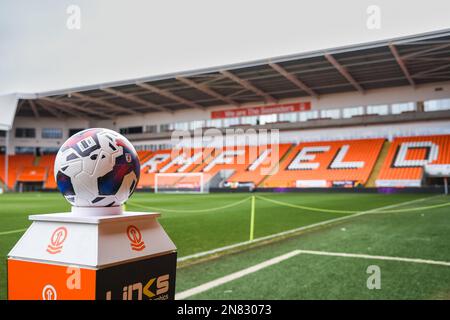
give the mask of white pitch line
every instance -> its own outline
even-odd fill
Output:
[[[24,229],[12,230],[8,231],[0,232],[0,236],[5,235],[13,234],[18,233],[20,233],[25,231],[27,230],[26,228]]]
[[[237,248],[243,246],[256,243],[267,240],[309,229],[348,219],[367,214],[374,213],[380,210],[390,209],[405,205],[423,201],[437,196],[430,196],[432,197],[427,197],[408,201],[386,206],[381,207],[345,216],[333,219],[327,220],[313,224],[293,229],[270,235],[264,237],[260,237],[250,241],[245,241],[222,247],[178,258],[177,261],[180,262],[196,258],[200,258],[206,256]]]
[[[333,252],[320,251],[308,250],[298,250],[301,254],[305,254],[327,256],[341,257],[352,258],[371,259],[376,260],[381,260],[392,261],[413,263],[422,264],[437,265],[450,267],[450,262],[422,259],[411,258],[407,258],[391,256],[382,256],[362,254],[345,253]]]
[[[268,260],[250,267],[217,279],[206,283],[202,285],[187,290],[176,294],[175,299],[180,300],[185,299],[189,297],[203,292],[226,283],[256,272],[267,267],[277,264],[281,262],[299,254],[301,250],[295,250],[293,251],[282,255]]]
[[[256,272],[267,267],[277,264],[292,257],[303,254],[351,258],[391,261],[435,265],[450,267],[450,262],[421,259],[372,255],[347,253],[305,250],[295,250],[290,252],[263,262],[242,270],[220,278],[211,281],[201,285],[176,294],[175,299],[180,300],[185,299],[224,284]]]

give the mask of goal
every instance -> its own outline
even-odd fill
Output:
[[[209,183],[206,178],[207,175],[203,173],[155,173],[154,190],[155,193],[209,193]]]

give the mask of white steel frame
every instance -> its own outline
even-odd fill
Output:
[[[161,193],[160,189],[158,185],[158,178],[162,176],[171,177],[181,177],[179,178],[196,176],[200,177],[200,189],[198,192],[195,188],[191,191],[182,189],[178,191],[177,190],[169,191],[163,191],[161,192],[168,193],[205,193],[209,192],[209,188],[205,188],[204,173],[199,172],[193,173],[183,173],[180,172],[176,173],[157,173],[155,174],[154,187],[154,192],[157,193]]]

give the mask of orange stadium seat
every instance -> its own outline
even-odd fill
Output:
[[[237,146],[233,147],[217,148],[212,151],[209,157],[205,159],[202,164],[195,169],[194,172],[199,172],[207,174],[207,180],[208,180],[215,176],[219,171],[224,170],[231,170],[230,174],[233,174],[238,171],[243,170],[247,167],[251,158],[254,161],[257,157],[257,153],[252,151],[257,147],[241,146]]]
[[[259,184],[262,179],[277,166],[280,159],[287,151],[291,145],[289,144],[282,144],[274,146],[241,146],[237,147],[192,149],[183,150],[172,152],[172,150],[162,150],[155,152],[142,165],[141,172],[140,187],[154,187],[155,173],[168,173],[183,172],[204,173],[204,181],[206,182],[217,174],[220,170],[230,170],[227,180],[230,184],[241,182]],[[164,178],[166,180],[175,183],[183,183],[187,184],[198,183],[197,178],[181,177]]]
[[[34,159],[34,155],[28,154],[21,154],[19,155],[10,155],[8,158],[8,182],[5,181],[6,177],[5,170],[5,156],[3,155],[0,156],[0,177],[3,182],[6,182],[9,189],[13,189],[17,181],[19,175],[25,167],[29,167],[33,166]]]
[[[450,135],[437,135],[435,136],[407,137],[395,138],[392,143],[376,181],[376,186],[381,187],[421,187],[424,174],[424,169],[426,166],[445,165],[450,165]]]
[[[385,140],[383,139],[363,139],[361,140],[351,140],[301,143],[293,149],[280,165],[280,170],[275,174],[269,177],[263,182],[262,187],[313,187],[354,186],[360,185],[366,183],[370,175]]]
[[[44,182],[43,188],[46,189],[56,189],[57,187],[56,182],[54,178],[54,163],[56,155],[57,154],[48,154],[41,156],[39,160],[38,166],[46,169],[46,178]]]
[[[352,186],[363,185],[367,182],[384,143],[385,139],[362,139],[352,140],[302,143],[298,145],[284,144],[264,146],[249,146],[227,147],[223,149],[207,148],[196,148],[176,150],[138,151],[141,164],[141,178],[139,184],[139,188],[154,188],[155,173],[172,173],[181,172],[204,173],[204,181],[208,181],[220,172],[224,174],[223,178],[227,187],[234,187],[251,184],[256,187],[313,187]],[[377,187],[392,187],[421,186],[425,170],[429,167],[443,165],[450,165],[450,135],[438,135],[434,136],[410,137],[394,138],[376,181]],[[41,156],[37,162],[34,155],[14,155],[9,157],[8,187],[13,189],[17,182],[43,182],[44,189],[53,189],[57,187],[53,176],[54,154]],[[174,183],[192,185],[200,181],[195,177],[173,177]],[[0,155],[0,179],[5,182],[5,155]],[[272,157],[271,153],[277,149],[277,154]]]
[[[148,156],[146,161],[141,161],[141,177],[138,186],[139,188],[154,187],[155,174],[159,173],[190,172],[212,153],[212,148],[193,148],[191,149],[160,150],[154,152],[149,156]]]
[[[152,153],[151,151],[143,151],[139,150],[141,151],[137,151],[138,156],[141,163],[147,159]]]
[[[43,182],[46,180],[47,168],[38,166],[32,166],[30,167],[24,167],[19,174],[17,178],[18,183],[19,182]]]
[[[236,186],[243,183],[250,183],[257,187],[260,184],[262,180],[269,176],[277,166],[280,160],[286,153],[292,145],[290,144],[281,144],[277,145],[272,145],[261,147],[248,147],[245,162],[242,166],[234,165],[233,167],[235,171],[226,181],[231,186],[235,185]]]

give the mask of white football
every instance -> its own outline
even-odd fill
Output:
[[[120,206],[131,196],[139,180],[140,170],[139,158],[132,144],[123,136],[112,130],[100,128],[93,128],[79,132],[68,139],[61,147],[56,157],[54,168],[55,179],[59,189],[64,196],[73,206],[84,207],[101,207]]]

